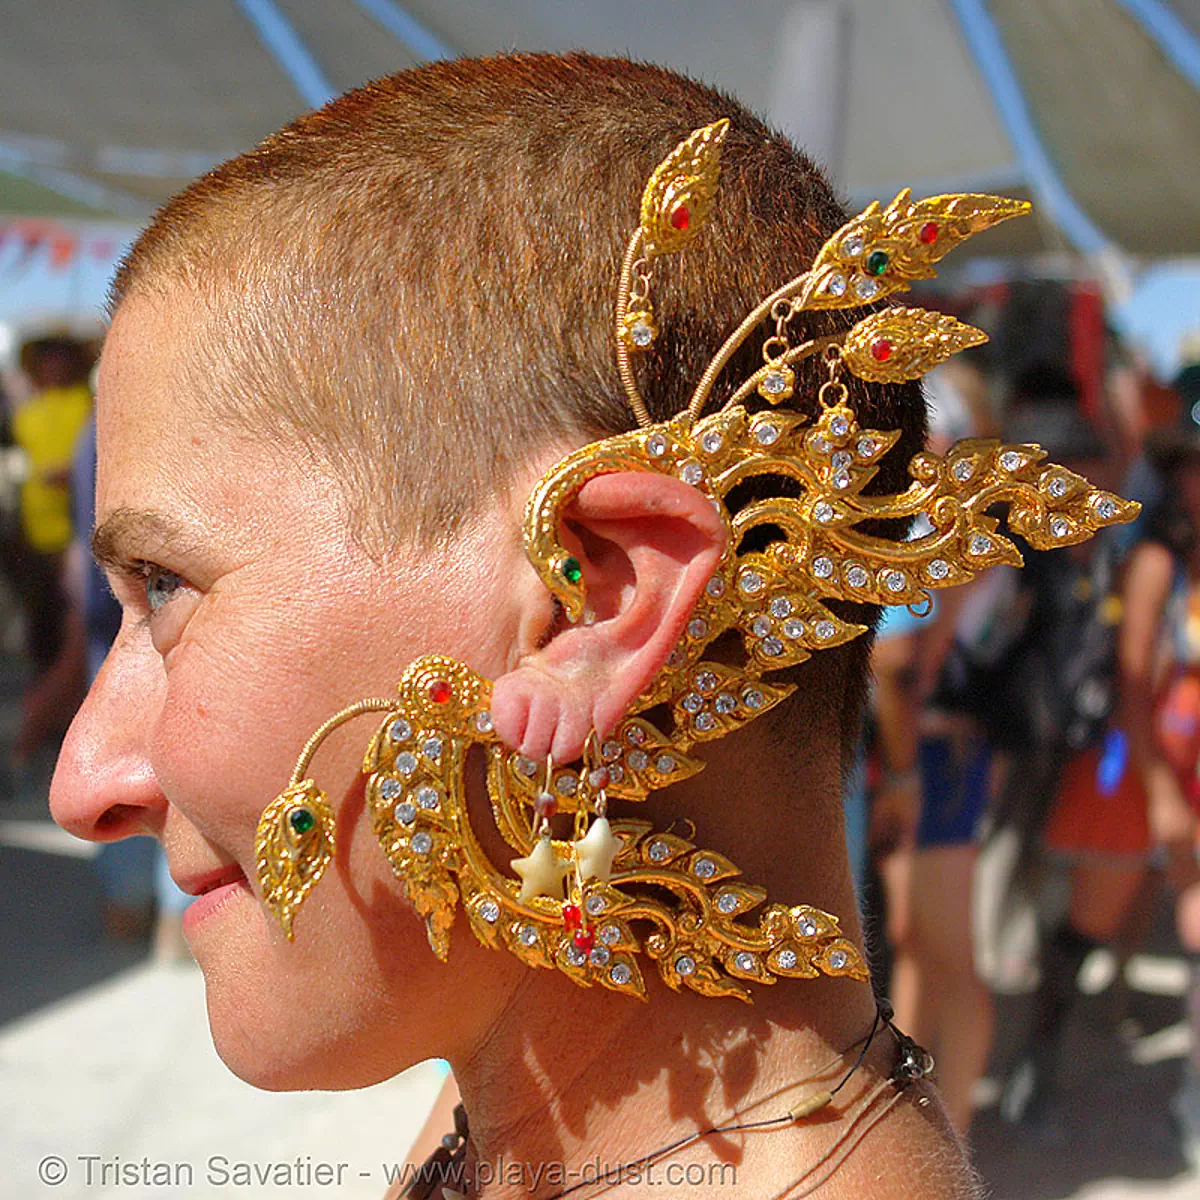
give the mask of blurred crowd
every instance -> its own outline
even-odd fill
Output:
[[[873,650],[874,690],[860,761],[846,795],[848,841],[861,893],[877,984],[893,999],[899,1024],[933,1052],[951,1119],[965,1132],[993,1044],[993,992],[1033,992],[1032,1019],[1021,1051],[1007,1069],[998,1100],[1002,1119],[1050,1140],[1064,1128],[1059,1089],[1065,1028],[1076,1003],[1080,969],[1093,951],[1107,946],[1126,959],[1146,936],[1151,911],[1170,897],[1179,953],[1188,962],[1191,1053],[1172,1106],[1184,1155],[1200,1161],[1200,423],[1200,345],[1182,346],[1182,367],[1168,386],[1157,381],[1105,326],[1098,296],[1078,287],[1021,285],[1007,291],[1002,311],[966,313],[993,333],[992,346],[936,370],[928,379],[932,449],[940,452],[962,436],[1040,443],[1054,462],[1145,506],[1136,524],[1112,529],[1068,551],[1036,552],[1016,538],[1025,565],[995,567],[966,586],[938,594],[928,615],[888,610]]]
[[[1145,506],[1139,520],[1066,551],[1039,553],[1021,545],[1025,565],[995,567],[968,586],[939,593],[927,614],[888,610],[873,648],[874,690],[860,751],[846,794],[847,831],[878,987],[893,999],[899,1024],[933,1052],[951,1117],[965,1132],[993,1042],[993,992],[1035,992],[1030,1032],[1002,1087],[1000,1113],[1010,1122],[1052,1132],[1062,1043],[1083,962],[1099,946],[1135,950],[1157,896],[1170,895],[1179,952],[1189,963],[1192,1060],[1183,1071],[1174,1107],[1184,1149],[1200,1158],[1200,517],[1200,344],[1183,348],[1178,376],[1162,384],[1107,329],[1100,295],[1086,286],[1028,283],[965,297],[922,297],[987,329],[993,342],[937,369],[927,380],[933,451],[970,437],[1041,443],[1051,460]],[[14,763],[54,751],[118,627],[119,611],[85,544],[91,528],[95,448],[91,379],[97,347],[57,333],[25,341],[0,390],[0,648],[24,664],[21,718],[10,752]],[[98,860],[109,937],[145,936],[157,911],[160,953],[177,955],[180,899],[148,838],[106,847]],[[999,882],[982,913],[978,883],[985,860]]]

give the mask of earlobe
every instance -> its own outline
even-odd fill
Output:
[[[500,738],[534,760],[575,761],[592,729],[603,736],[616,724],[663,667],[701,593],[727,549],[729,532],[722,516],[704,493],[680,480],[647,472],[621,472],[589,479],[565,511],[563,539],[581,563],[590,619],[567,627],[495,683],[491,712]]]

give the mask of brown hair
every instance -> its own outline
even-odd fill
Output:
[[[639,366],[639,382],[656,420],[675,414],[725,337],[761,298],[804,269],[846,216],[816,167],[730,97],[656,66],[579,54],[527,54],[437,63],[375,81],[300,119],[189,186],[163,208],[121,265],[110,296],[113,309],[132,293],[189,290],[208,307],[208,353],[196,384],[231,418],[303,443],[343,478],[366,539],[443,538],[535,450],[552,441],[584,442],[634,426],[614,364],[612,316],[620,260],[650,171],[688,131],[726,116],[731,120],[712,223],[691,249],[655,268],[655,292],[661,337]],[[904,431],[876,484],[883,491],[904,487],[903,465],[924,440],[924,409],[918,389],[852,385],[851,399],[865,425]],[[855,721],[865,679],[866,638],[842,652],[824,652],[819,686],[844,695]],[[752,338],[726,371],[737,382],[761,363],[761,341]],[[835,313],[806,316],[797,336],[830,332],[853,318]],[[820,365],[810,361],[798,379],[798,395],[815,395]]]

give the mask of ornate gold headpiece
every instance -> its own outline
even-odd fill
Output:
[[[768,296],[734,332],[702,375],[685,412],[654,425],[635,381],[630,358],[651,348],[657,334],[650,293],[652,263],[696,240],[715,201],[720,147],[729,125],[723,120],[692,133],[653,171],[621,270],[616,316],[617,365],[639,428],[571,453],[541,480],[528,501],[524,529],[527,557],[573,621],[586,611],[583,569],[561,541],[561,514],[590,478],[618,471],[657,472],[681,479],[709,496],[727,527],[727,550],[664,668],[616,728],[590,739],[581,765],[539,765],[499,742],[489,713],[491,684],[462,663],[443,657],[421,658],[405,671],[396,697],[363,701],[326,722],[303,750],[290,785],[263,813],[255,845],[263,898],[291,938],[295,913],[334,855],[335,816],[306,770],[330,730],[365,711],[386,713],[365,754],[366,796],[380,844],[443,959],[459,900],[478,940],[575,980],[645,997],[639,954],[646,953],[670,988],[750,999],[747,983],[824,974],[866,979],[866,965],[833,916],[809,906],[762,905],[767,896],[721,854],[639,820],[606,818],[608,798],[636,802],[703,769],[694,748],[737,730],[782,702],[794,688],[763,677],[866,632],[828,608],[829,599],[891,605],[928,604],[930,589],[960,585],[991,565],[1022,561],[988,510],[1006,503],[1008,526],[1038,549],[1069,545],[1135,516],[1139,507],[1050,462],[1039,447],[976,439],[956,444],[945,457],[918,453],[909,465],[912,484],[898,496],[863,494],[899,433],[859,428],[841,372],[879,383],[911,380],[986,335],[950,317],[902,306],[874,311],[841,334],[791,344],[788,325],[804,310],[859,307],[906,288],[966,237],[1029,209],[1024,202],[984,195],[953,195],[913,201],[905,190],[884,210],[875,203],[832,235],[809,270]],[[515,852],[510,875],[487,858],[467,816],[463,766],[472,746],[486,750],[488,790],[496,827]],[[703,415],[717,376],[747,337],[768,319],[775,324],[758,368],[717,411]],[[815,420],[783,406],[795,390],[794,363],[819,353],[828,361]],[[798,496],[774,495],[731,512],[726,499],[736,486],[757,475],[787,478]],[[919,515],[928,519],[928,533],[900,542],[862,532],[862,522]],[[713,639],[735,629],[746,648],[741,669],[704,659]],[[763,549],[739,551],[748,532],[768,525],[779,535]],[[672,727],[665,734],[639,714],[664,704]],[[555,813],[574,822],[570,838],[552,837]],[[755,391],[773,407],[752,414],[742,403]]]

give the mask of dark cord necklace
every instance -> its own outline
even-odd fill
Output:
[[[858,1049],[855,1060],[831,1089],[815,1091],[781,1115],[754,1121],[717,1125],[687,1135],[675,1141],[551,1195],[547,1200],[560,1200],[585,1188],[606,1188],[707,1137],[780,1127],[799,1122],[828,1106],[860,1068],[882,1025],[891,1033],[897,1048],[898,1058],[887,1080],[869,1095],[838,1144],[824,1157],[833,1159],[829,1172],[814,1183],[814,1188],[824,1182],[875,1123],[886,1114],[905,1089],[933,1071],[932,1056],[894,1025],[891,1004],[881,997],[869,1032],[846,1048],[816,1074],[782,1089],[787,1092],[827,1073],[832,1066]],[[468,1124],[466,1111],[461,1103],[454,1110],[455,1129],[417,1171],[416,1177],[404,1193],[406,1200],[430,1200],[440,1187],[444,1196],[464,1196]],[[838,1154],[841,1144],[887,1085],[896,1093],[877,1118]]]

